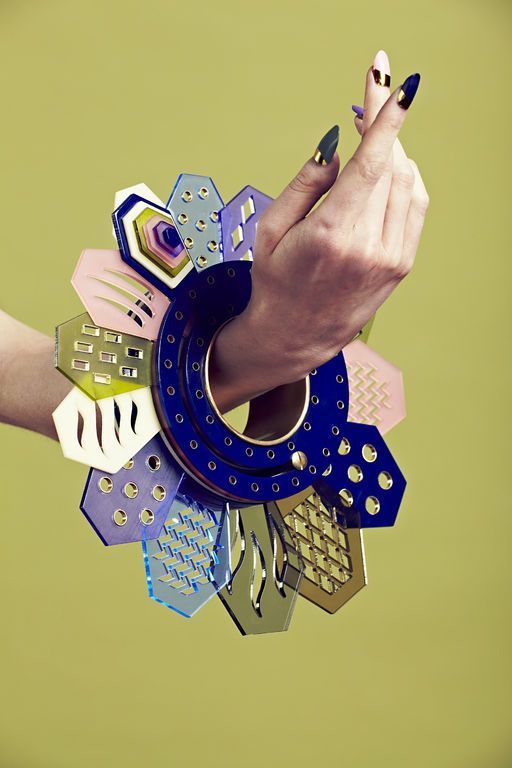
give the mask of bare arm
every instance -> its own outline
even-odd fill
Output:
[[[35,431],[54,439],[57,437],[52,418],[52,412],[71,389],[71,384],[53,365],[53,340],[40,332],[27,326],[0,310],[0,421]]]

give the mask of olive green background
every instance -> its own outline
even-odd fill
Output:
[[[342,2],[325,0],[169,1],[0,2],[2,267],[1,306],[45,333],[82,310],[69,280],[81,248],[112,246],[110,217],[114,190],[143,180],[165,199],[179,171],[210,173],[226,200],[248,182],[275,196],[334,122],[341,122],[341,155],[346,161],[358,141],[349,105],[361,102],[366,69],[380,46],[390,53],[394,83],[418,70],[423,80],[401,136],[423,173],[432,202],[415,269],[378,315],[370,342],[404,371],[409,416],[387,439],[410,483],[396,528],[365,534],[370,585],[334,617],[300,600],[288,634],[241,638],[219,601],[211,601],[193,620],[186,620],[147,599],[141,552],[136,545],[105,549],[77,509],[87,469],[63,459],[57,443],[7,426],[0,427],[2,530],[0,568],[2,583],[0,761],[2,768],[81,768],[85,766],[298,766],[501,768],[512,765],[510,722],[510,547],[512,524],[509,460],[510,334],[510,60],[511,4],[503,2]]]

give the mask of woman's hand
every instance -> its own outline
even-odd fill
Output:
[[[419,75],[412,75],[393,93],[389,95],[389,62],[381,50],[367,74],[364,116],[355,120],[363,139],[355,152],[338,176],[339,161],[337,155],[325,166],[312,158],[264,213],[258,225],[252,272],[252,294],[247,309],[220,332],[212,352],[210,379],[213,396],[220,410],[225,411],[272,388],[301,379],[337,354],[359,331],[412,268],[428,204],[428,196],[416,165],[408,159],[397,138],[419,84]],[[326,196],[313,211],[315,205],[327,191]]]

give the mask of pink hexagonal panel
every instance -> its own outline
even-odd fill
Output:
[[[401,371],[383,358],[362,341],[356,340],[346,346],[343,350],[348,372],[350,401],[349,406],[348,420],[376,426],[383,435],[406,417],[406,413],[403,383]]]
[[[159,290],[152,286],[134,270],[122,260],[119,251],[111,250],[87,249],[82,252],[71,281],[74,287],[95,324],[114,330],[129,333],[151,340],[157,339],[161,322],[169,304],[167,297]]]

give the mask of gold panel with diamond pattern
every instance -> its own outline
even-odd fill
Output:
[[[299,590],[301,595],[330,613],[334,613],[340,608],[357,592],[366,585],[366,570],[361,529],[343,527],[336,519],[335,509],[323,501],[313,488],[309,487],[305,491],[269,505],[282,519],[291,535],[303,563],[304,570]]]

